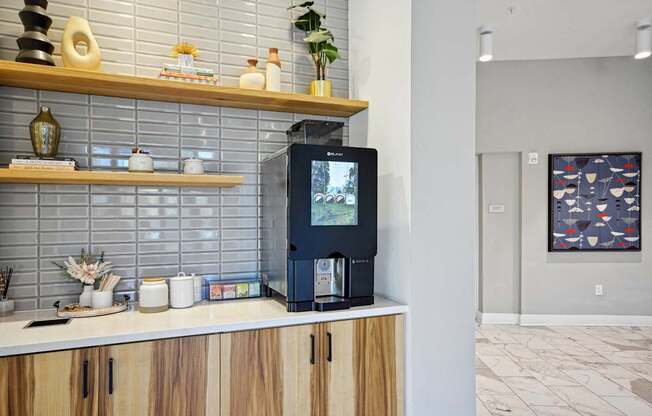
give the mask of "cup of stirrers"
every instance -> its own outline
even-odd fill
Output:
[[[2,267],[0,270],[0,300],[6,300],[9,287],[14,271],[12,267]]]
[[[7,299],[7,295],[12,276],[13,276],[13,268],[9,267],[2,267],[0,270],[0,316],[12,314],[14,310],[14,301]]]

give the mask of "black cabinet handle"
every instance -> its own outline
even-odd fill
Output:
[[[114,361],[111,357],[108,361],[108,391],[109,395],[113,395],[113,365]]]
[[[327,360],[330,362],[332,362],[332,334],[329,332],[327,332],[328,344],[328,351]]]
[[[314,334],[312,334],[310,335],[311,341],[311,347],[310,362],[313,366],[315,363],[315,338]]]
[[[88,396],[88,360],[84,360],[83,363],[83,375],[82,373],[83,378],[82,382],[83,384],[82,388],[83,392],[83,397],[85,400]]]

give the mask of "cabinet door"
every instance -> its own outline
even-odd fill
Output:
[[[326,403],[325,415],[334,416],[403,416],[404,356],[404,326],[403,315],[381,317],[325,323],[322,332],[322,344],[325,354],[327,365],[323,372],[326,387],[323,393],[323,399]]]
[[[318,325],[299,326],[267,329],[221,334],[221,416],[296,416],[319,415],[319,361],[320,353],[319,348]]]
[[[100,357],[101,380],[99,389],[101,416],[184,416],[219,415],[219,409],[211,408],[210,401],[219,401],[219,335],[178,338],[155,341],[107,346],[101,348]]]
[[[98,347],[57,352],[25,355],[0,358],[0,416],[38,416],[42,415],[55,416],[97,416],[98,404],[97,384],[98,378]]]

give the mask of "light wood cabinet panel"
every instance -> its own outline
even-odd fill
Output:
[[[101,370],[100,393],[100,416],[140,416],[144,415],[159,416],[182,416],[219,415],[218,411],[207,406],[207,401],[219,399],[219,354],[219,335],[167,339],[158,341],[116,345],[101,348],[100,359]]]
[[[88,416],[97,415],[98,405],[97,385],[98,375],[98,347],[57,352],[16,356],[0,358],[0,416]]]
[[[318,358],[320,354],[319,347],[318,325],[298,326],[221,334],[221,416],[302,416],[318,414],[319,377]]]
[[[323,375],[327,386],[323,393],[322,399],[326,404],[328,416],[403,416],[404,396],[403,390],[404,380],[404,321],[402,316],[385,316],[383,317],[324,323],[322,333],[327,365]]]

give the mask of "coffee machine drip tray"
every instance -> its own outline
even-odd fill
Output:
[[[323,312],[324,311],[332,311],[336,310],[349,309],[352,305],[348,299],[336,296],[320,296],[315,298],[314,303],[314,310]]]

